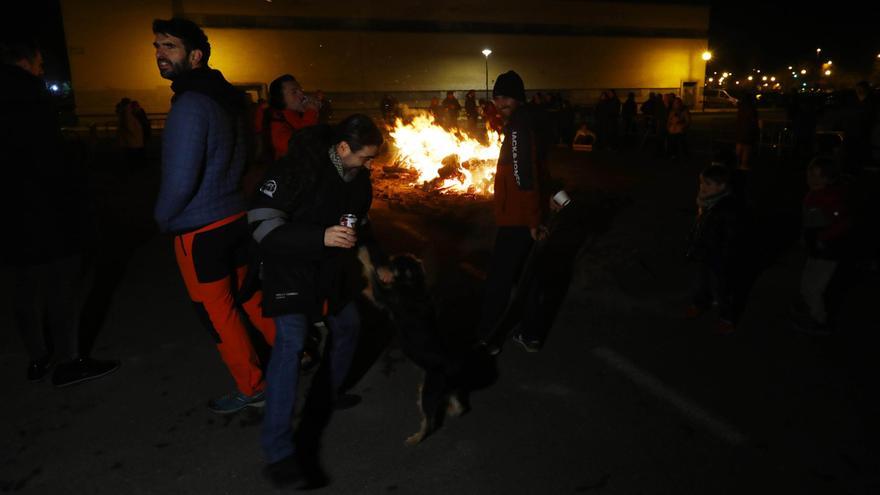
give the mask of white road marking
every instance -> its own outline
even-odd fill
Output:
[[[677,392],[649,373],[641,369],[625,357],[606,347],[598,347],[592,350],[592,354],[613,368],[625,375],[637,385],[645,389],[652,394],[672,405],[684,415],[716,436],[721,438],[731,444],[739,446],[747,443],[747,437],[731,425],[720,419],[690,399]]]

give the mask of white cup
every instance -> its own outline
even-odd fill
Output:
[[[564,190],[561,190],[555,194],[552,199],[560,207],[564,207],[570,203],[571,199],[568,195]]]

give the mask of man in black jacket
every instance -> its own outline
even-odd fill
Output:
[[[382,134],[368,116],[352,115],[334,127],[319,125],[301,130],[291,141],[288,154],[270,168],[247,215],[254,237],[259,244],[262,261],[263,313],[276,319],[276,339],[267,371],[266,409],[260,440],[268,461],[266,474],[277,486],[294,482],[299,478],[291,421],[297,395],[299,359],[310,322],[324,318],[330,331],[329,352],[324,362],[329,367],[331,396],[338,392],[350,367],[360,327],[359,315],[354,300],[365,285],[355,246],[366,245],[382,282],[390,283],[393,279],[385,257],[371,239],[368,213],[373,197],[368,168],[383,142]]]
[[[2,261],[14,267],[15,292],[13,302],[16,321],[30,356],[27,378],[32,381],[42,380],[54,363],[59,363],[52,377],[53,385],[61,387],[104,376],[118,368],[119,362],[94,360],[81,356],[79,345],[79,315],[86,268],[82,254],[87,240],[84,234],[88,221],[84,174],[65,154],[56,108],[43,80],[43,56],[35,43],[23,40],[11,40],[0,43],[0,137],[0,159],[6,174],[2,193],[4,212],[9,212],[6,230],[13,236],[2,244]]]

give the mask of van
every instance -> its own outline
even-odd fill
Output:
[[[703,94],[704,102],[704,107],[728,108],[735,107],[738,103],[738,99],[732,96],[724,89],[715,89],[705,88]]]

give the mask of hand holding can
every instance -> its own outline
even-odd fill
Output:
[[[353,214],[349,213],[341,216],[339,223],[340,225],[355,229],[357,224],[357,216]]]

